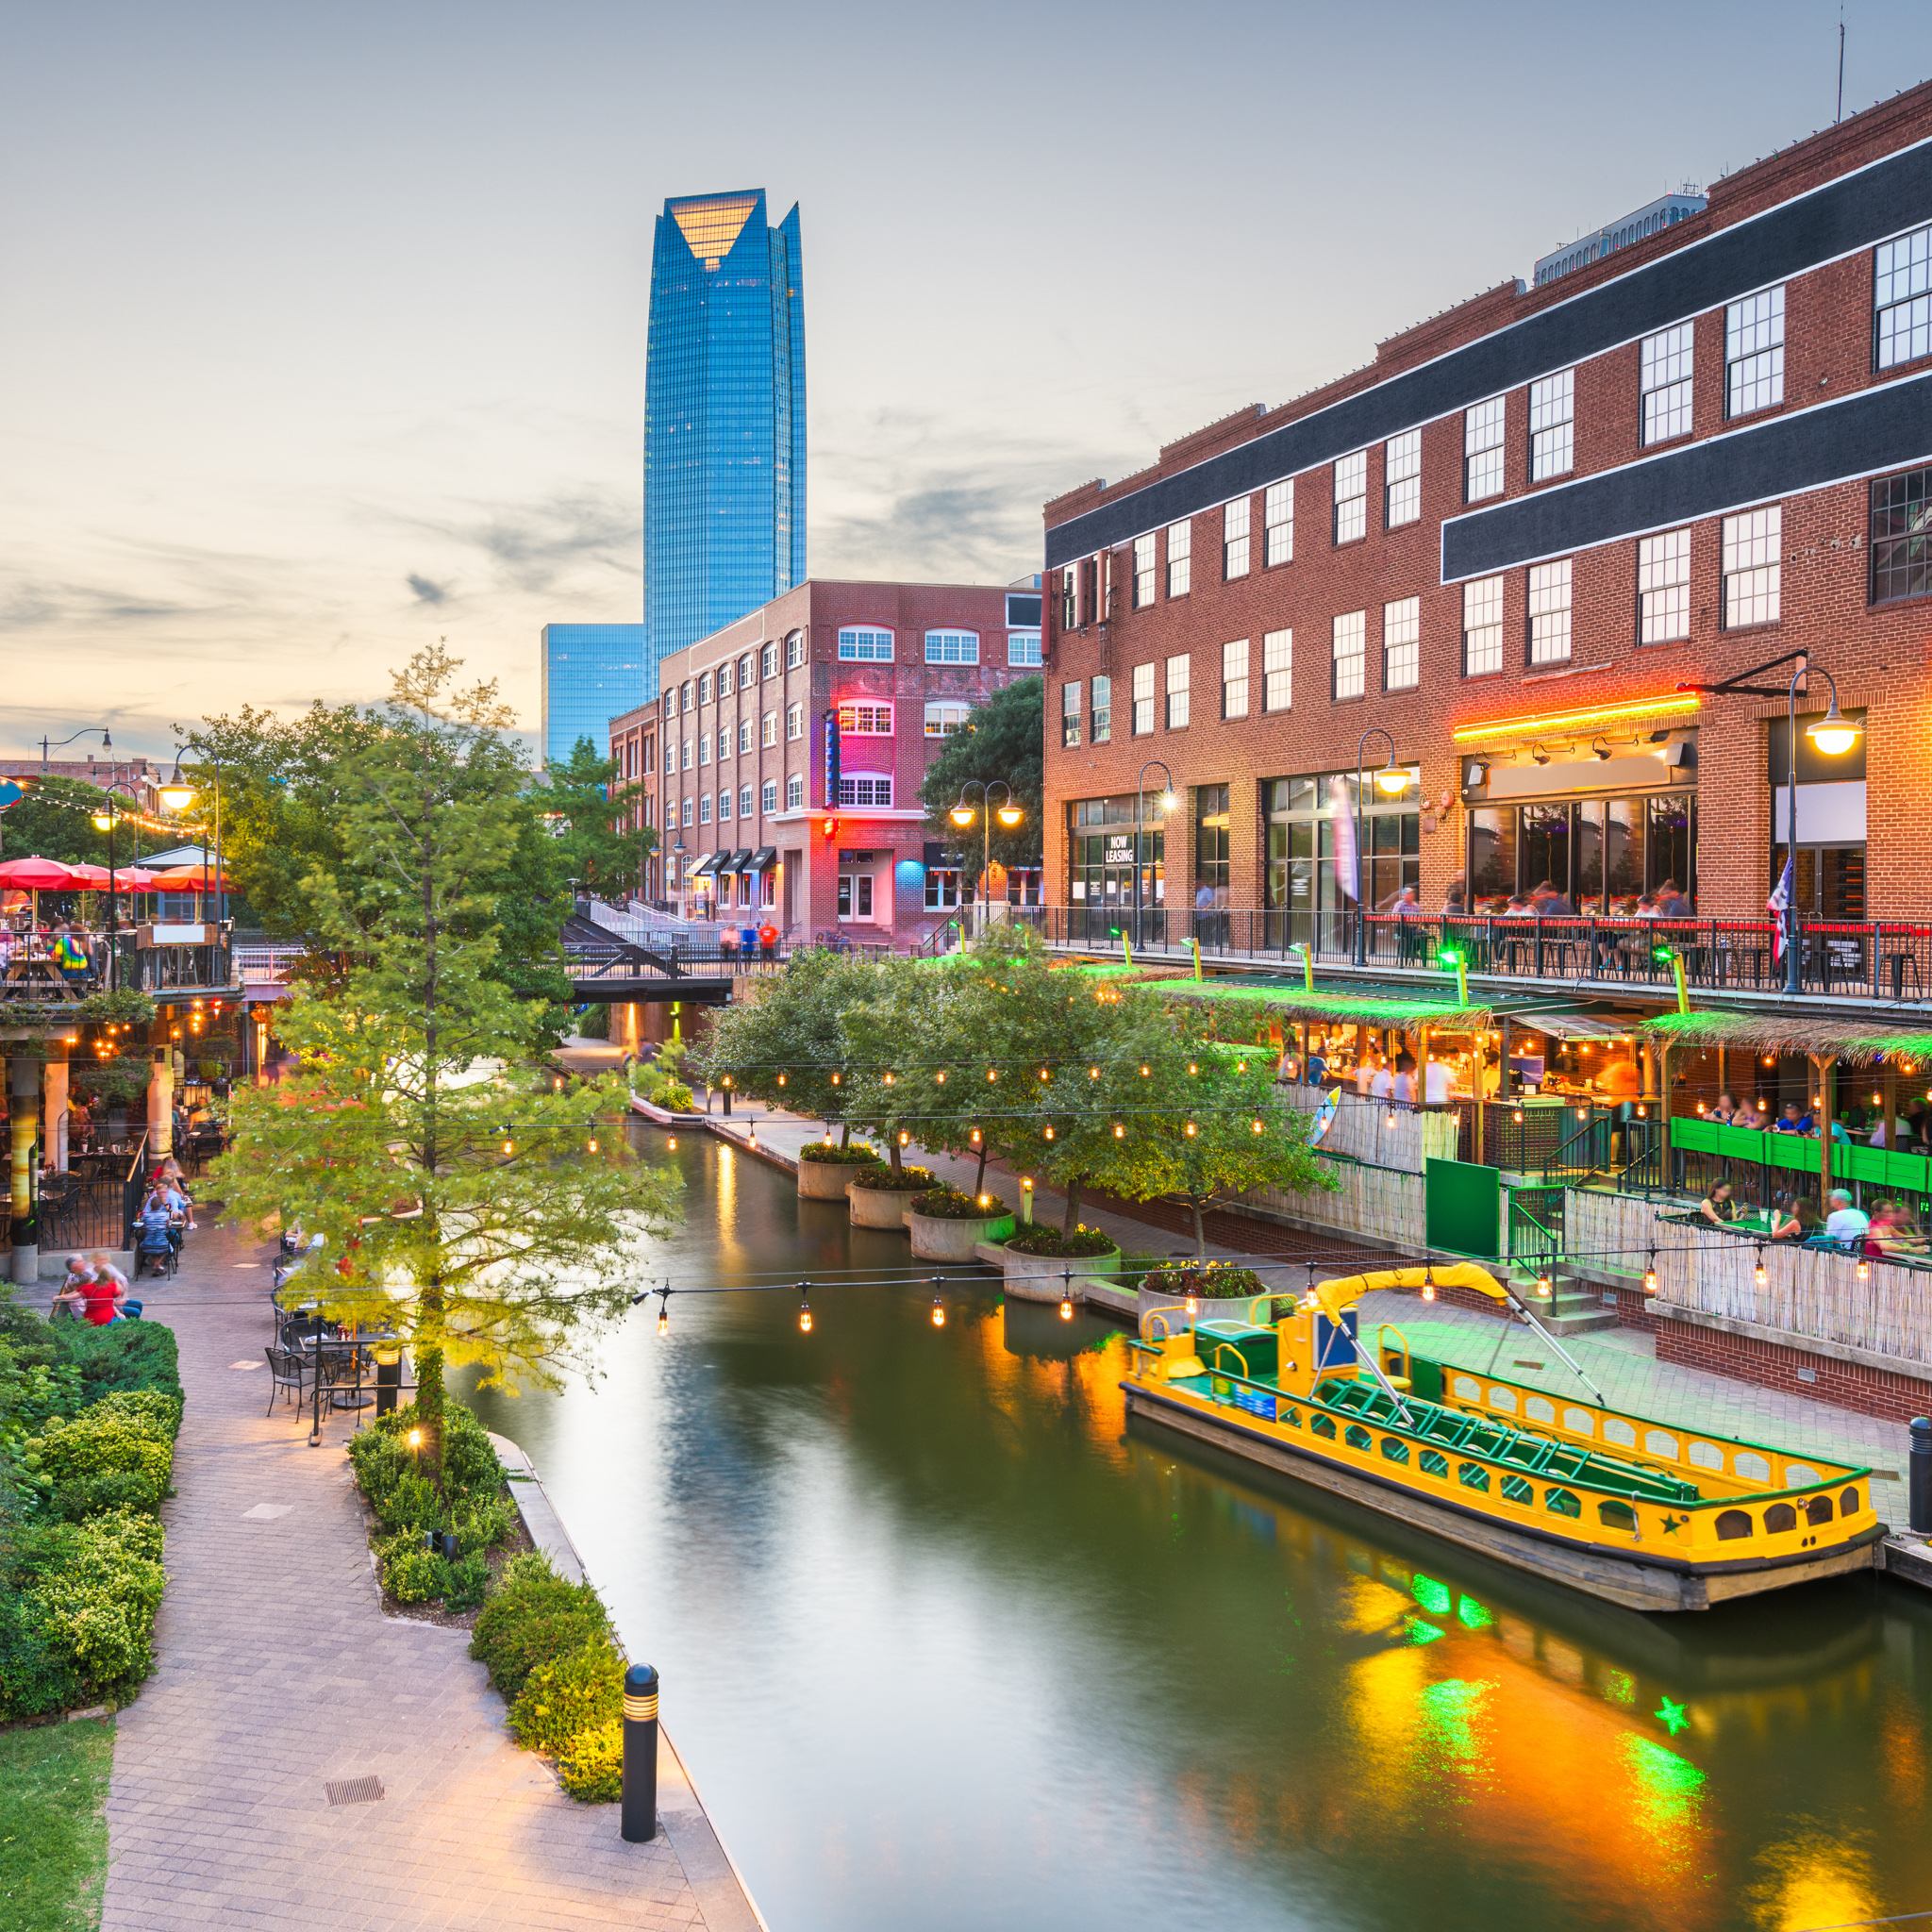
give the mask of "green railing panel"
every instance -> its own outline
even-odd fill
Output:
[[[1767,1158],[1765,1149],[1766,1134],[1757,1130],[1739,1128],[1720,1124],[1718,1152],[1727,1158],[1745,1160],[1762,1164]]]
[[[1803,1172],[1817,1172],[1820,1168],[1820,1151],[1816,1141],[1801,1135],[1772,1133],[1758,1137],[1768,1142],[1771,1164],[1780,1169]]]
[[[1674,1119],[1670,1124],[1671,1140],[1680,1150],[1714,1153],[1720,1153],[1724,1129],[1722,1123],[1689,1116]]]
[[[1888,1162],[1893,1158],[1881,1149],[1856,1145],[1847,1150],[1849,1158],[1839,1170],[1840,1174],[1858,1181],[1885,1184],[1891,1180]]]
[[[1886,1179],[1888,1184],[1920,1193],[1928,1192],[1928,1161],[1927,1157],[1895,1152],[1884,1152],[1887,1167]]]

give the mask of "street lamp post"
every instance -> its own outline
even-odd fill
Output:
[[[42,741],[42,777],[48,773],[50,748],[63,748],[79,738],[99,729],[102,735],[104,750],[111,749],[111,738],[108,728],[104,726],[82,727],[63,741],[52,741],[44,735]]]
[[[983,852],[979,889],[982,933],[989,923],[985,909],[989,892],[991,824],[994,809],[991,801],[991,789],[1002,790],[1006,803],[996,809],[1001,823],[1008,830],[1017,827],[1023,821],[1024,811],[1013,804],[1010,788],[1005,780],[985,781],[973,779],[962,785],[958,802],[948,812],[953,824],[962,831],[971,826],[974,810],[966,802],[968,792],[976,786],[981,791],[980,814],[983,829]]]
[[[108,791],[106,810],[92,813],[92,822],[96,828],[107,832],[108,842],[108,991],[115,990],[118,961],[117,958],[118,927],[116,890],[115,830],[119,815],[115,808],[115,793]]]
[[[1355,962],[1358,967],[1366,963],[1366,937],[1367,886],[1370,869],[1367,863],[1363,839],[1364,818],[1362,807],[1365,748],[1369,738],[1380,735],[1389,745],[1387,760],[1374,778],[1379,790],[1392,796],[1407,789],[1409,774],[1395,765],[1395,744],[1391,734],[1381,727],[1369,727],[1358,741],[1357,783],[1354,805],[1355,828],[1356,900]]]
[[[1163,829],[1166,818],[1173,812],[1176,800],[1171,771],[1163,760],[1150,759],[1143,763],[1137,777],[1137,814],[1134,828],[1134,872],[1135,892],[1134,916],[1134,941],[1137,945],[1142,944],[1141,920],[1143,869],[1141,859],[1141,839],[1144,817],[1144,781],[1146,772],[1158,766],[1163,773],[1166,788],[1159,800],[1163,815]]]
[[[1810,670],[1818,670],[1831,690],[1826,715],[1807,727],[1806,734],[1824,756],[1839,757],[1851,749],[1862,734],[1862,727],[1840,715],[1835,680],[1828,671],[1801,661],[1788,687],[1788,764],[1787,846],[1789,883],[1782,915],[1786,935],[1786,993],[1795,996],[1802,991],[1802,964],[1799,948],[1801,926],[1797,902],[1795,859],[1798,848],[1797,824],[1797,736],[1795,701],[1799,685]]]

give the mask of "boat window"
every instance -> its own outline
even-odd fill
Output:
[[[1764,1527],[1767,1534],[1778,1534],[1794,1530],[1798,1521],[1796,1509],[1789,1504],[1777,1504],[1767,1508],[1764,1515]]]
[[[1457,1397],[1474,1400],[1480,1398],[1480,1385],[1473,1378],[1466,1375],[1457,1375],[1453,1382],[1454,1392]]]
[[[1574,1433],[1585,1435],[1594,1434],[1594,1419],[1590,1412],[1573,1406],[1566,1407],[1563,1413],[1563,1424],[1566,1429]]]
[[[1534,1502],[1534,1486],[1524,1476],[1511,1474],[1504,1477],[1501,1486],[1502,1494],[1508,1500],[1518,1503],[1528,1504]]]
[[[1332,1440],[1337,1434],[1335,1421],[1324,1415],[1317,1414],[1312,1418],[1309,1425],[1312,1432],[1321,1437]]]
[[[1425,1449],[1422,1452],[1419,1459],[1422,1473],[1436,1477],[1446,1477],[1449,1473],[1449,1462],[1440,1452]]]
[[[1607,1441],[1624,1446],[1636,1446],[1636,1432],[1632,1424],[1617,1416],[1605,1419],[1603,1433]]]
[[[1789,1489],[1807,1488],[1820,1483],[1822,1479],[1817,1471],[1805,1464],[1793,1462],[1787,1465],[1783,1486]]]
[[[1490,1473],[1480,1463],[1463,1462],[1458,1467],[1457,1474],[1459,1482],[1474,1491],[1487,1491],[1490,1486]]]
[[[1716,1534],[1720,1540],[1733,1540],[1753,1536],[1755,1526],[1751,1517],[1745,1510],[1730,1509],[1719,1513],[1716,1519]]]
[[[1734,1456],[1733,1464],[1736,1474],[1741,1478],[1760,1482],[1769,1482],[1771,1475],[1771,1468],[1766,1458],[1752,1452],[1739,1452]]]
[[[1490,1406],[1495,1409],[1514,1413],[1517,1407],[1517,1398],[1514,1391],[1504,1387],[1495,1387],[1491,1390],[1489,1400]]]
[[[1648,1453],[1675,1459],[1680,1455],[1680,1447],[1676,1438],[1665,1431],[1657,1429],[1650,1429],[1645,1433],[1644,1445]]]
[[[1841,1515],[1848,1517],[1857,1514],[1859,1507],[1859,1492],[1855,1487],[1842,1491],[1840,1502]]]
[[[1409,1459],[1409,1449],[1407,1443],[1395,1437],[1384,1437],[1380,1443],[1380,1453],[1384,1458],[1398,1464],[1407,1464]]]
[[[1632,1533],[1637,1529],[1637,1517],[1633,1507],[1624,1502],[1606,1500],[1598,1503],[1598,1514],[1600,1523],[1607,1527]]]
[[[1807,1521],[1808,1524],[1815,1525],[1829,1524],[1832,1520],[1833,1514],[1831,1499],[1827,1496],[1813,1495],[1806,1505]]]
[[[1713,1444],[1702,1441],[1692,1441],[1689,1449],[1689,1459],[1692,1464],[1712,1469],[1721,1469],[1724,1466],[1723,1453]]]
[[[1359,1450],[1366,1450],[1373,1446],[1374,1439],[1370,1431],[1357,1424],[1350,1424],[1345,1432],[1344,1441],[1349,1447]]]
[[[1581,1501],[1573,1493],[1563,1489],[1550,1489],[1545,1492],[1544,1505],[1552,1513],[1570,1518],[1578,1518],[1581,1514]]]
[[[1524,1402],[1524,1414],[1530,1420],[1552,1424],[1556,1418],[1556,1410],[1553,1404],[1541,1397],[1532,1396]]]
[[[1291,1404],[1282,1403],[1278,1405],[1277,1422],[1291,1427],[1299,1428],[1303,1426],[1301,1411]]]

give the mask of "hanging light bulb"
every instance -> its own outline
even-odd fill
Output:
[[[801,1298],[799,1310],[798,1323],[801,1332],[810,1334],[812,1327],[812,1316],[804,1284],[801,1284]]]
[[[1263,1121],[1258,1116],[1251,1121],[1251,1130],[1254,1134],[1260,1135],[1265,1131]]]
[[[1386,1119],[1386,1125],[1392,1130],[1397,1124],[1397,1110],[1392,1105],[1389,1108]]]
[[[1185,1123],[1184,1132],[1187,1137],[1193,1138],[1197,1133],[1196,1122],[1190,1120]]]
[[[748,1142],[748,1149],[755,1152],[758,1145],[755,1124],[749,1128]]]
[[[938,1084],[944,1084],[946,1079],[946,1072],[942,1069],[936,1073],[935,1079]]]
[[[1194,1289],[1191,1288],[1185,1298],[1185,1311],[1191,1318],[1198,1315],[1198,1296]]]
[[[588,1151],[592,1154],[597,1153],[597,1142],[594,1137],[589,1139],[588,1147]]]
[[[1063,1291],[1059,1307],[1059,1312],[1061,1320],[1071,1322],[1074,1316],[1074,1306],[1069,1292]]]
[[[668,1311],[668,1301],[660,1297],[660,1309],[657,1324],[657,1332],[661,1337],[669,1333]]]
[[[1247,1063],[1245,1059],[1241,1059],[1237,1061],[1237,1072],[1243,1074],[1247,1070]]]
[[[971,1144],[975,1147],[981,1145],[981,1131],[975,1126],[971,1132]]]
[[[1140,1069],[1141,1076],[1145,1077],[1150,1076],[1150,1067],[1146,1064],[1142,1064]]]
[[[899,1133],[898,1137],[899,1146],[904,1147],[909,1144],[909,1132],[902,1129]]]
[[[1524,1118],[1524,1109],[1520,1107],[1513,1108],[1512,1119],[1514,1124],[1522,1124]]]
[[[830,1076],[830,1083],[836,1087],[841,1084],[841,1074],[834,1070]]]
[[[671,1151],[675,1151],[677,1146],[677,1141],[675,1136],[674,1135],[668,1138],[668,1147]]]
[[[1199,1070],[1197,1062],[1190,1062],[1188,1069],[1190,1075],[1197,1075]]]
[[[822,1144],[830,1146],[834,1141],[829,1122],[827,1122],[824,1128]]]
[[[1763,1251],[1761,1247],[1757,1250],[1757,1257],[1754,1273],[1754,1283],[1760,1290],[1768,1285],[1768,1270],[1765,1263]]]
[[[1656,1296],[1658,1289],[1658,1276],[1656,1265],[1656,1254],[1653,1250],[1643,1278],[1643,1291],[1647,1296]]]
[[[1124,1139],[1124,1127],[1123,1124],[1116,1122],[1113,1128],[1114,1137],[1118,1139]]]
[[[506,1157],[511,1156],[513,1152],[513,1144],[511,1141],[506,1140],[503,1144],[502,1151]]]
[[[1040,1071],[1039,1077],[1042,1082],[1047,1081],[1050,1077],[1050,1074],[1048,1068],[1042,1067]]]
[[[1855,1272],[1857,1283],[1862,1286],[1869,1282],[1870,1274],[1869,1260],[1861,1254],[1857,1259]]]
[[[787,1083],[787,1075],[782,1073],[777,1075],[776,1084],[781,1088],[785,1087]]]
[[[1553,1284],[1551,1275],[1546,1271],[1539,1274],[1536,1284],[1536,1295],[1541,1299],[1550,1299],[1553,1291]]]
[[[936,1293],[933,1299],[931,1312],[931,1321],[935,1328],[943,1328],[946,1320],[944,1305],[940,1295]]]
[[[1424,1281],[1422,1288],[1422,1298],[1426,1302],[1434,1302],[1437,1298],[1437,1287],[1433,1280],[1432,1268],[1425,1265]]]
[[[1100,1070],[1096,1065],[1090,1067],[1090,1078],[1097,1080],[1100,1076]]]
[[[894,1084],[895,1077],[893,1073],[889,1070],[883,1075],[883,1083],[889,1085]]]
[[[997,1075],[996,1069],[989,1067],[987,1074],[987,1079],[989,1083],[995,1082]]]
[[[1049,1141],[1055,1140],[1055,1128],[1049,1123],[1044,1128],[1044,1139]]]

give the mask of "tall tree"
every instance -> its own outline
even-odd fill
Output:
[[[637,795],[636,787],[620,796],[616,786],[617,761],[600,756],[588,738],[578,738],[568,759],[550,763],[542,783],[547,795],[537,800],[544,822],[556,840],[568,878],[584,891],[607,899],[639,889],[643,860],[656,844],[655,830],[621,831]]]
[[[921,790],[928,835],[962,854],[976,875],[983,848],[981,823],[962,830],[949,815],[972,783],[981,781],[995,791],[1003,781],[1023,815],[1017,827],[1002,826],[996,812],[991,828],[991,857],[994,864],[1006,867],[1038,864],[1042,848],[1043,733],[1044,681],[1029,675],[1003,688],[971,712],[963,727],[947,739],[926,772]],[[982,808],[976,783],[967,801],[976,812]]]
[[[676,1212],[676,1177],[638,1164],[623,1140],[624,1098],[605,1082],[556,1089],[537,1062],[543,1038],[541,1012],[495,973],[501,928],[485,881],[509,874],[525,824],[520,767],[500,756],[499,735],[509,721],[492,684],[452,690],[458,665],[439,648],[412,658],[368,742],[348,758],[339,782],[342,866],[313,865],[304,885],[303,924],[343,951],[348,970],[327,992],[301,991],[278,1018],[278,1031],[299,1055],[300,1072],[278,1088],[241,1091],[233,1109],[234,1150],[220,1162],[218,1183],[233,1215],[247,1224],[280,1217],[325,1235],[329,1267],[317,1280],[332,1315],[393,1324],[413,1353],[426,1470],[440,1471],[444,1376],[450,1364],[482,1363],[490,1379],[555,1379],[583,1328],[624,1311],[641,1241]]]

